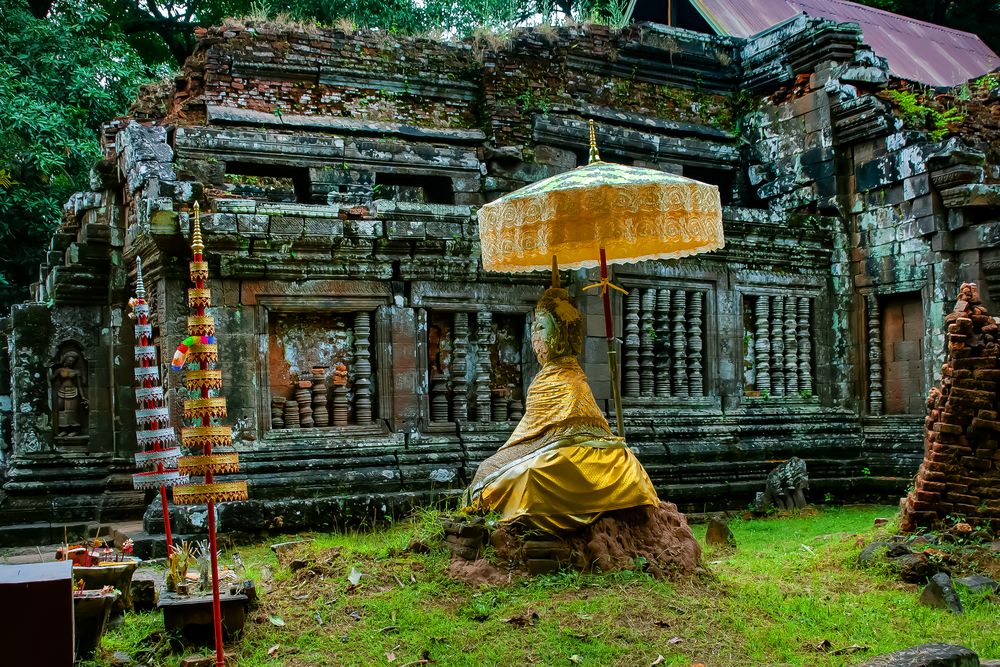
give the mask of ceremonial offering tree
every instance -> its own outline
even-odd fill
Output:
[[[217,368],[218,356],[214,320],[205,310],[211,306],[211,291],[207,286],[208,264],[203,255],[204,248],[200,229],[199,206],[196,202],[192,244],[193,259],[190,263],[190,276],[195,286],[189,289],[188,305],[195,311],[188,318],[189,337],[179,346],[172,362],[172,370],[179,371],[189,362],[198,367],[189,369],[185,375],[185,384],[190,396],[184,402],[184,418],[192,424],[181,429],[183,447],[202,453],[179,458],[180,472],[194,476],[203,476],[204,482],[174,487],[173,494],[175,504],[207,504],[207,511],[212,580],[213,616],[217,667],[224,667],[224,658],[222,637],[215,502],[238,501],[247,499],[246,480],[217,482],[215,475],[238,472],[238,455],[234,452],[213,452],[213,448],[233,446],[231,428],[217,422],[227,415],[225,397],[218,395],[222,387],[222,370]]]
[[[136,466],[147,471],[133,474],[134,487],[138,490],[158,489],[160,494],[168,554],[173,546],[166,488],[187,483],[190,479],[177,469],[181,449],[176,443],[176,434],[173,427],[169,426],[169,413],[160,379],[156,348],[152,343],[152,326],[149,322],[149,305],[146,300],[146,292],[143,280],[141,258],[136,259],[136,297],[128,300],[133,312],[129,316],[135,320],[135,383],[137,443],[140,450],[135,455]]]

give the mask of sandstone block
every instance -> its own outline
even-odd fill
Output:
[[[944,573],[934,574],[929,583],[922,593],[920,599],[920,603],[929,606],[946,609],[954,614],[962,614],[964,610],[961,602],[952,584],[950,577]]]

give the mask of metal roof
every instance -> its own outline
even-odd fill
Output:
[[[860,24],[866,44],[878,55],[887,59],[891,73],[900,78],[937,86],[953,86],[989,72],[1000,66],[1000,58],[977,36],[971,33],[944,27],[844,0],[689,0],[717,33],[741,37],[751,37],[800,13],[813,17]]]

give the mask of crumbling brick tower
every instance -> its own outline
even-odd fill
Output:
[[[946,316],[948,351],[942,370],[941,387],[932,388],[928,400],[928,415],[925,421],[925,456],[916,476],[915,487],[901,502],[901,530],[908,533],[922,527],[934,527],[952,516],[976,525],[989,525],[994,530],[1000,529],[1000,452],[997,447],[1000,424],[998,420],[998,387],[1000,383],[1000,328],[982,305],[977,285],[965,282],[961,288],[954,311]]]

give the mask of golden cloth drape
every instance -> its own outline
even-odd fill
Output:
[[[520,519],[537,528],[553,533],[566,532],[590,523],[605,511],[660,503],[646,472],[622,439],[613,436],[607,421],[596,404],[582,369],[575,357],[562,357],[545,364],[529,388],[525,414],[508,441],[491,457],[481,464],[469,489],[468,504],[476,509],[498,512],[503,521]]]

